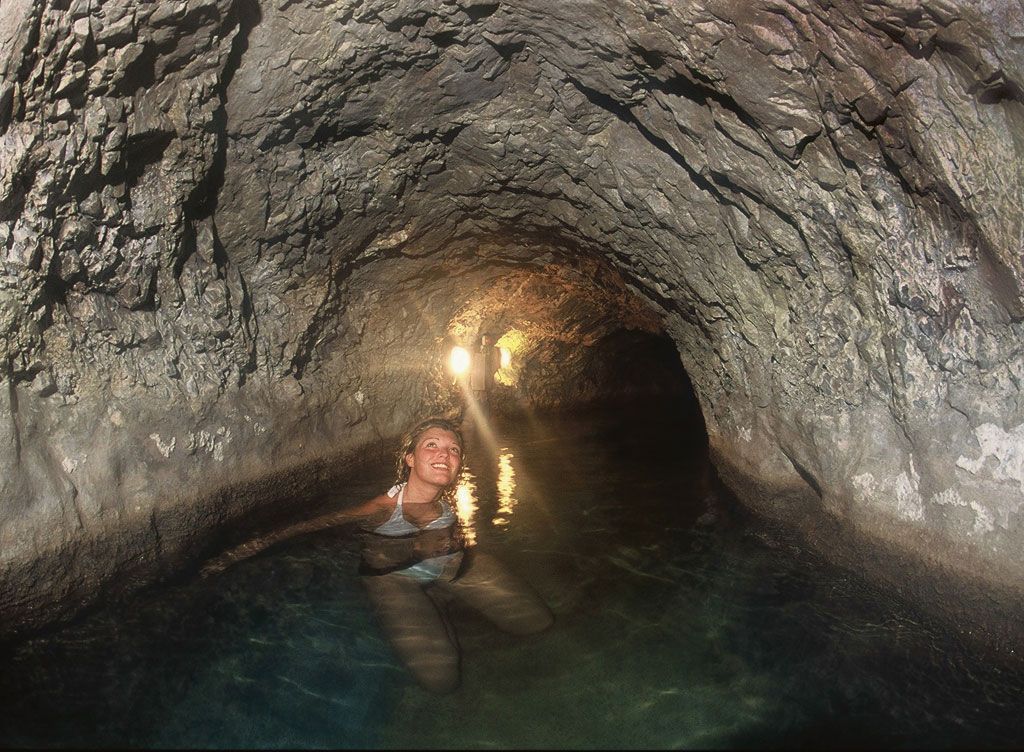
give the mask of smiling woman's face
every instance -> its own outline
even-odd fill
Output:
[[[435,427],[426,430],[420,437],[413,452],[406,454],[405,462],[410,468],[410,476],[431,485],[443,487],[452,483],[458,475],[462,459],[462,448],[456,435],[444,429]]]

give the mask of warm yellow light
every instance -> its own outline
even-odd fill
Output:
[[[517,386],[522,365],[522,355],[527,349],[527,335],[523,332],[513,328],[504,333],[495,344],[499,349],[500,357],[500,368],[496,371],[495,378],[498,383],[505,386],[513,387]]]
[[[509,525],[510,518],[517,503],[515,474],[511,461],[514,455],[502,447],[498,460],[498,476],[497,480],[498,504],[498,514],[493,518],[492,523],[497,526]]]
[[[454,346],[451,351],[449,361],[449,366],[452,372],[456,375],[460,375],[466,372],[470,365],[470,354],[465,348],[458,346]]]

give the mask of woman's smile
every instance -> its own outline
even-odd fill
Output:
[[[447,485],[455,479],[461,466],[462,456],[462,448],[455,434],[440,428],[430,428],[422,435],[413,452],[406,455],[406,461],[411,470],[411,475],[432,485]]]

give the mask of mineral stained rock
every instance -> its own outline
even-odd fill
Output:
[[[581,390],[600,343],[665,331],[696,389],[722,477],[757,511],[801,528],[849,564],[871,568],[875,550],[895,557],[876,571],[898,586],[904,572],[932,573],[962,610],[976,601],[955,582],[1016,598],[1024,578],[1024,444],[1022,87],[1024,16],[1018,3],[1004,1],[626,0],[266,0],[6,0],[0,8],[0,350],[0,606],[6,630],[43,623],[109,593],[159,578],[210,545],[208,533],[330,474],[338,457],[393,435],[414,417],[457,404],[444,367],[445,347],[473,328],[515,329],[524,339],[523,392],[542,405],[601,394],[600,378]]]

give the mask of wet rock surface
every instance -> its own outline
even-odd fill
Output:
[[[1016,592],[1024,570],[1018,509],[1024,501],[1022,175],[1020,9],[1011,3],[787,2],[355,2],[207,0],[156,3],[13,0],[0,7],[0,235],[4,256],[0,310],[5,387],[0,398],[0,605],[7,626],[41,624],[103,594],[162,577],[214,544],[212,535],[280,497],[298,498],[351,465],[340,459],[384,442],[426,411],[456,412],[461,398],[445,369],[447,348],[484,330],[523,335],[517,400],[560,406],[625,388],[594,353],[631,353],[662,331],[670,335],[701,402],[713,452],[727,480],[755,510],[806,529],[853,562],[873,543],[940,579],[976,583],[977,593]],[[896,584],[913,566],[880,573]]]

